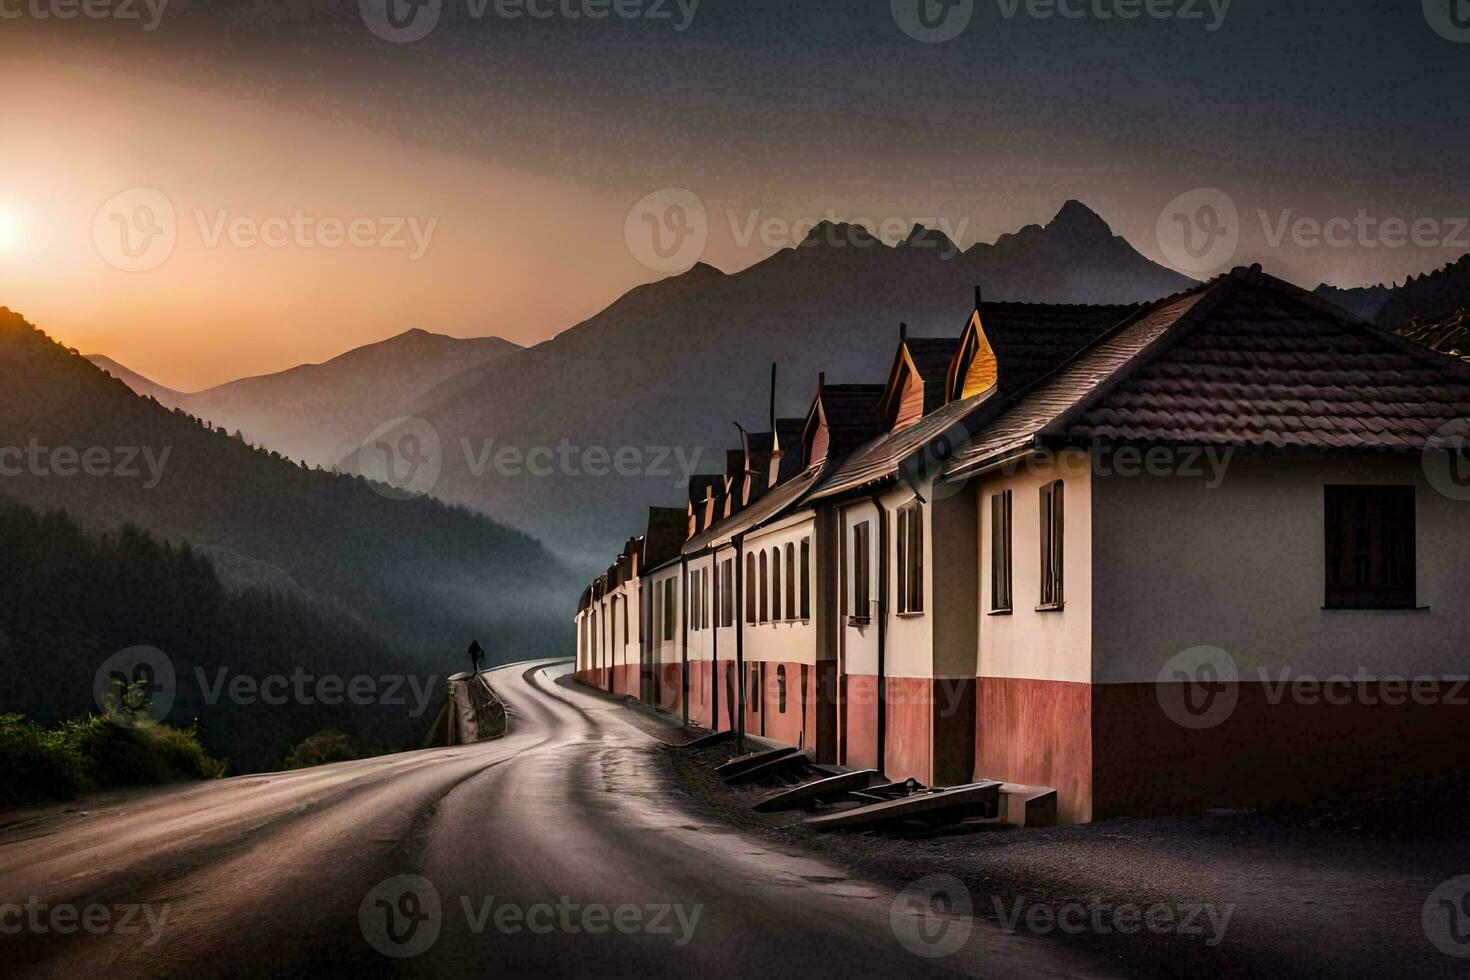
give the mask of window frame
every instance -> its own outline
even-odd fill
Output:
[[[769,558],[767,550],[761,549],[758,561],[759,570],[758,623],[764,624],[769,622]]]
[[[1014,581],[1013,522],[1014,492],[1008,489],[991,494],[991,593],[990,612],[998,614],[1014,612]]]
[[[1065,537],[1065,484],[1061,479],[1041,485],[1039,492],[1040,496],[1039,517],[1040,574],[1038,611],[1061,611],[1065,605],[1065,576],[1064,559]]]
[[[869,625],[872,621],[871,608],[872,597],[871,586],[871,519],[855,523],[851,528],[852,550],[849,563],[851,578],[851,606],[848,625],[861,627]]]
[[[811,565],[810,561],[811,543],[810,537],[805,537],[801,540],[800,551],[800,602],[801,620],[806,621],[811,621]]]
[[[1323,491],[1324,591],[1323,608],[1327,610],[1409,610],[1418,608],[1417,541],[1417,491],[1414,485],[1388,484],[1365,485],[1327,484]],[[1374,565],[1378,566],[1377,582],[1350,585],[1333,582],[1334,565],[1355,559],[1366,561],[1370,575],[1374,574]],[[1391,557],[1391,542],[1385,542],[1386,532],[1394,530],[1383,522],[1396,519],[1402,524],[1397,529],[1401,538],[1393,549],[1400,566],[1406,569],[1404,580],[1396,586],[1383,583],[1383,563]],[[1345,506],[1357,500],[1362,512],[1356,523],[1369,536],[1364,548],[1350,547],[1337,552],[1334,546],[1341,546],[1353,529],[1344,513]]]
[[[758,609],[757,602],[757,595],[758,585],[756,575],[756,555],[752,552],[747,552],[745,556],[745,579],[744,583],[745,615],[746,625],[756,625]]]
[[[924,550],[924,521],[922,504],[915,500],[899,508],[897,518],[897,560],[898,614],[902,616],[917,616],[924,614],[924,577],[923,572]]]
[[[774,623],[782,621],[784,608],[783,599],[783,578],[781,552],[780,546],[776,546],[770,550],[771,560],[771,593],[770,622]]]

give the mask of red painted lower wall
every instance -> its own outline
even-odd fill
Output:
[[[639,697],[639,666],[635,663],[616,666],[612,668],[612,693],[622,696],[631,696],[635,698]]]
[[[932,722],[934,709],[933,684],[932,679],[889,677],[884,681],[886,728],[882,770],[893,782],[912,778],[925,785],[933,785]]]
[[[714,664],[709,661],[690,659],[689,664],[689,684],[688,689],[690,722],[713,730],[715,708],[711,687]]]
[[[1263,683],[1241,683],[1234,708],[1220,725],[1196,730],[1177,725],[1162,709],[1155,684],[1100,685],[1093,688],[1094,818],[1196,812],[1209,807],[1261,807],[1280,803],[1323,800],[1461,766],[1470,746],[1470,702],[1470,684],[1454,696],[1455,681],[1441,685],[1431,704],[1417,704],[1400,689],[1387,690],[1379,683],[1365,684],[1366,696],[1335,691],[1333,697],[1350,703],[1329,704],[1314,690],[1309,704],[1287,695],[1272,701]]]
[[[1089,822],[1093,817],[1093,750],[1092,685],[1040,680],[979,677],[976,689],[975,759],[974,778],[1053,787],[1058,791],[1058,819],[1065,823]]]
[[[782,743],[803,748],[808,744],[805,721],[809,706],[806,700],[809,692],[803,689],[803,664],[764,662],[756,665],[762,681],[757,691],[751,692],[752,701],[750,718],[760,725],[759,734]],[[780,682],[784,675],[786,695],[784,711],[780,702]]]
[[[660,681],[657,704],[672,711],[682,711],[682,702],[683,668],[681,663],[663,663],[658,666]]]
[[[852,768],[868,768],[881,769],[878,757],[877,719],[878,715],[877,680],[875,675],[846,674],[839,678],[839,685],[841,721],[839,750],[842,764]]]

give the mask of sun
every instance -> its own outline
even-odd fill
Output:
[[[24,228],[18,215],[14,212],[4,208],[0,208],[0,251],[17,251],[23,243],[24,235]]]

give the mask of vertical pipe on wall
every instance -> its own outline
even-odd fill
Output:
[[[887,722],[886,671],[885,665],[888,599],[888,516],[880,498],[876,494],[870,498],[877,511],[878,531],[878,563],[877,656],[877,761],[879,771],[886,773],[886,726]]]
[[[680,604],[682,627],[681,672],[681,685],[680,689],[683,723],[687,726],[689,722],[689,712],[688,695],[689,689],[688,676],[689,610],[690,604],[688,559],[681,559],[681,580],[682,600]]]
[[[743,588],[749,588],[749,583],[744,583],[743,535],[736,535],[733,539],[736,551],[735,560],[737,621],[735,671],[736,709],[736,718],[731,721],[735,727],[737,742],[737,751],[743,753],[744,749],[746,699],[743,652],[743,638],[745,621]]]

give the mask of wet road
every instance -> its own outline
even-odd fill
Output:
[[[965,914],[926,883],[907,896],[856,880],[819,859],[734,832],[700,810],[671,785],[661,743],[627,721],[627,708],[565,683],[566,663],[500,668],[491,679],[512,709],[512,730],[503,740],[93,801],[87,813],[53,810],[0,822],[0,972],[33,975],[291,975],[807,976],[889,974],[1086,975],[1106,967],[1030,936],[1009,936]]]

